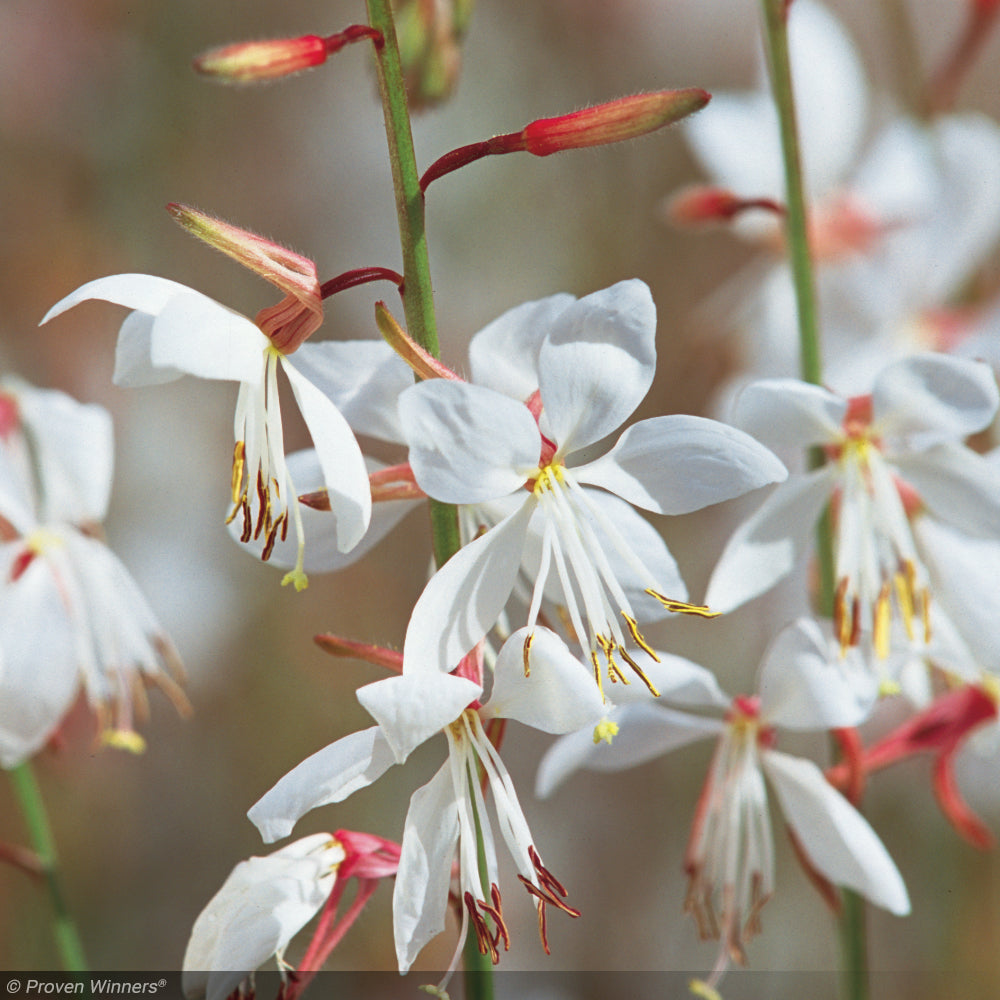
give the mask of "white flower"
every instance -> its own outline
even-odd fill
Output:
[[[843,648],[867,637],[881,658],[887,656],[892,618],[897,617],[911,636],[929,638],[929,606],[932,582],[914,539],[910,518],[918,509],[970,536],[1000,539],[1000,475],[984,459],[960,444],[964,437],[989,425],[997,408],[998,394],[994,376],[984,364],[928,353],[896,362],[879,373],[871,396],[846,400],[822,388],[787,379],[763,380],[747,387],[737,401],[736,422],[775,447],[823,446],[830,458],[816,471],[793,477],[776,489],[730,539],[711,578],[706,600],[725,612],[768,590],[795,567],[801,555],[811,548],[816,522],[827,504],[834,502],[836,575],[835,622]]]
[[[590,657],[599,680],[603,667],[621,677],[616,655],[642,675],[626,644],[649,651],[638,629],[638,610],[625,588],[668,610],[706,611],[683,603],[682,583],[665,547],[637,553],[630,543],[651,533],[631,504],[662,514],[685,514],[785,477],[785,469],[771,453],[740,432],[707,419],[677,415],[644,420],[627,429],[608,453],[580,465],[582,452],[618,428],[640,402],[651,384],[655,363],[655,310],[647,287],[640,281],[627,281],[579,300],[558,302],[548,309],[546,334],[537,350],[537,390],[525,404],[483,387],[442,379],[426,381],[404,392],[399,404],[416,482],[429,496],[453,504],[508,504],[512,511],[482,536],[463,548],[433,577],[415,607],[406,636],[404,660],[416,669],[448,670],[493,627],[526,564],[538,566],[528,612],[528,628],[534,627],[545,592],[566,608],[570,626]],[[625,567],[625,581],[615,569]],[[611,499],[597,499],[606,490]]]
[[[561,899],[565,892],[542,865],[508,773],[484,726],[494,719],[514,719],[547,732],[564,733],[598,721],[604,710],[595,686],[576,684],[580,666],[552,633],[540,628],[535,635],[535,645],[548,647],[539,668],[525,675],[521,651],[524,635],[516,633],[498,658],[490,699],[481,706],[482,686],[465,677],[435,672],[406,673],[362,687],[357,696],[379,725],[338,740],[297,766],[251,808],[248,814],[268,842],[287,835],[301,815],[318,806],[341,801],[375,780],[395,763],[402,763],[417,746],[439,732],[448,738],[448,759],[430,782],[413,794],[406,821],[393,903],[396,948],[400,971],[405,973],[423,946],[443,929],[454,857],[458,849],[460,897],[464,907],[464,922],[472,921],[482,950],[497,961],[500,942],[507,946],[493,834],[480,785],[479,768],[483,769],[493,796],[501,833],[525,887],[536,898],[544,943],[546,903],[574,913]],[[485,879],[480,873],[477,855],[477,819],[481,833],[486,866]]]
[[[182,987],[186,997],[225,1000],[251,972],[275,955],[280,968],[284,968],[283,952],[293,937],[323,906],[335,886],[338,867],[345,857],[344,847],[330,834],[320,833],[303,838],[263,857],[252,857],[238,864],[195,921],[182,964]]]
[[[163,688],[182,712],[188,703],[171,675],[183,675],[177,655],[125,567],[101,540],[99,522],[104,518],[110,493],[113,449],[111,419],[100,407],[82,405],[61,394],[21,387],[4,397],[15,404],[19,419],[5,432],[0,450],[0,521],[10,529],[0,547],[0,641],[6,665],[0,687],[0,764],[10,768],[38,750],[48,739],[75,698],[81,683],[97,716],[102,741],[133,750],[141,750],[144,743],[134,729],[134,700],[143,715],[146,709],[145,684],[152,682]]]
[[[285,373],[315,445],[336,520],[337,548],[346,552],[362,538],[370,520],[371,504],[367,471],[353,434],[334,404],[297,370],[298,357],[307,356],[313,345],[302,345],[293,357],[282,352],[255,323],[187,287],[160,277],[134,274],[103,278],[86,284],[56,304],[44,318],[43,323],[87,299],[101,299],[134,309],[122,325],[116,352],[115,380],[118,385],[135,386],[167,382],[185,374],[240,383],[235,420],[235,445],[232,469],[233,518],[242,518],[242,539],[265,538],[262,555],[266,559],[277,539],[286,537],[290,519],[294,522],[297,541],[297,564],[282,582],[294,582],[298,590],[306,584],[302,566],[305,541],[295,487],[286,464],[277,382],[278,367]]]
[[[809,862],[826,880],[859,891],[873,902],[899,915],[909,912],[909,900],[898,870],[867,821],[829,784],[815,763],[774,750],[775,727],[803,730],[856,726],[865,718],[875,698],[875,688],[851,658],[840,662],[814,622],[800,619],[776,638],[761,664],[758,695],[734,697],[722,720],[689,714],[649,701],[617,708],[610,717],[621,729],[609,747],[592,741],[587,733],[575,733],[558,741],[544,757],[538,773],[538,794],[547,795],[574,769],[584,767],[608,771],[627,768],[699,739],[714,737],[718,742],[698,805],[684,865],[690,881],[684,908],[695,916],[703,936],[721,938],[721,950],[715,973],[719,977],[731,961],[745,962],[744,941],[758,931],[760,910],[774,891],[773,842],[764,777],[772,783],[785,818]],[[718,709],[720,700],[711,685],[703,685],[702,705]],[[696,704],[697,686],[688,688],[686,702]]]

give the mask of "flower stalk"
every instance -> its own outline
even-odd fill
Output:
[[[66,902],[55,844],[39,787],[29,763],[24,762],[9,771],[14,791],[28,830],[30,841],[40,864],[53,912],[53,931],[63,968],[68,972],[87,972],[87,964],[79,934]]]

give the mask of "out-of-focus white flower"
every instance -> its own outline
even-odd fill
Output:
[[[911,636],[928,638],[932,581],[914,539],[910,516],[919,511],[969,536],[1000,539],[1000,477],[996,469],[961,443],[966,436],[988,426],[998,406],[996,379],[984,364],[941,355],[923,354],[891,364],[877,376],[872,395],[845,400],[823,388],[788,379],[763,380],[749,385],[737,400],[736,422],[774,447],[824,447],[830,459],[820,469],[792,477],[776,489],[730,539],[711,578],[706,600],[725,612],[766,591],[794,568],[801,555],[811,549],[817,520],[827,504],[835,504],[836,631],[844,649],[866,636],[882,659],[888,654],[892,619],[895,615]]]
[[[134,729],[134,709],[146,714],[145,684],[160,685],[183,712],[189,707],[175,680],[183,675],[176,652],[125,567],[101,540],[100,528],[110,495],[113,450],[111,418],[100,407],[80,404],[61,393],[21,386],[1,394],[6,426],[0,440],[0,638],[5,668],[0,687],[0,763],[9,768],[37,751],[52,734],[82,685],[97,715],[101,741],[138,752],[145,745]]]
[[[618,428],[647,393],[655,368],[655,311],[648,289],[641,281],[627,281],[574,302],[556,302],[548,307],[546,335],[537,348],[537,389],[524,404],[491,389],[445,379],[428,380],[405,391],[399,404],[416,483],[431,497],[451,504],[508,504],[507,516],[453,556],[428,584],[413,611],[404,648],[404,660],[416,670],[447,670],[488,634],[504,608],[526,563],[536,567],[527,620],[534,627],[545,591],[565,607],[570,625],[597,674],[620,672],[615,656],[642,675],[627,646],[650,651],[637,626],[639,616],[627,589],[668,611],[707,611],[684,603],[679,574],[664,548],[636,552],[632,543],[650,532],[631,504],[661,514],[684,514],[784,478],[785,469],[771,453],[738,430],[699,417],[675,415],[644,420],[628,428],[604,456],[585,462],[581,452]],[[616,508],[610,517],[603,496]]]
[[[443,929],[454,856],[458,850],[460,898],[463,904],[463,932],[471,920],[482,950],[497,962],[499,945],[508,946],[500,895],[495,842],[480,782],[480,766],[492,793],[500,830],[523,884],[537,900],[541,936],[545,944],[545,907],[548,903],[575,915],[562,899],[566,892],[542,864],[507,770],[486,730],[492,719],[513,719],[550,733],[566,733],[597,722],[605,710],[595,686],[578,684],[579,664],[552,633],[539,628],[534,643],[553,647],[527,677],[522,658],[523,633],[516,633],[498,657],[489,701],[481,705],[482,686],[467,677],[437,672],[404,673],[360,688],[357,697],[379,724],[339,740],[304,761],[285,776],[251,808],[248,814],[268,842],[288,834],[300,817],[313,808],[342,800],[374,781],[395,763],[402,763],[416,747],[439,732],[448,739],[448,759],[430,782],[413,794],[405,825],[393,907],[396,948],[400,971],[405,972],[426,943]],[[485,876],[481,873],[477,856],[477,822],[483,844]]]
[[[855,726],[866,717],[877,694],[869,673],[850,656],[842,661],[813,621],[800,620],[778,635],[761,664],[757,695],[735,697],[722,719],[693,715],[651,701],[620,707],[610,714],[620,731],[608,747],[578,732],[558,740],[542,760],[538,775],[538,794],[547,795],[570,773],[580,767],[609,771],[627,768],[703,738],[716,738],[716,747],[694,819],[685,862],[689,886],[684,908],[695,916],[703,937],[720,938],[721,949],[710,986],[714,986],[731,961],[745,962],[744,941],[758,932],[760,911],[774,891],[773,842],[764,778],[773,786],[786,821],[809,862],[824,878],[862,893],[873,902],[901,916],[909,911],[909,899],[899,872],[868,822],[831,786],[815,763],[774,750],[777,728],[816,730]],[[702,705],[719,708],[718,694],[706,685]],[[696,688],[690,688],[687,702],[694,703]]]
[[[293,340],[282,348],[255,323],[192,289],[160,277],[133,274],[112,276],[89,282],[56,304],[44,318],[43,323],[87,299],[101,299],[134,309],[122,325],[116,353],[115,383],[135,387],[166,382],[185,374],[240,383],[235,420],[235,446],[232,469],[232,519],[242,518],[242,541],[263,537],[262,557],[266,559],[277,539],[286,537],[290,520],[295,523],[296,564],[283,582],[293,582],[299,590],[307,583],[302,567],[305,542],[297,494],[285,457],[277,378],[279,366],[285,373],[314,443],[335,518],[338,550],[345,551],[356,545],[366,531],[372,510],[367,471],[354,435],[334,404],[297,369],[298,357],[307,356],[312,346]]]

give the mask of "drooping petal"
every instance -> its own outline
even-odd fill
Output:
[[[660,514],[684,514],[736,497],[770,483],[784,481],[788,472],[776,456],[744,432],[709,419],[683,415],[669,415],[641,421],[626,430],[612,450],[592,463],[572,469],[579,481],[602,487],[636,505]]]
[[[536,778],[536,795],[546,798],[571,773],[581,768],[605,772],[622,770],[645,763],[674,749],[710,736],[716,736],[722,731],[723,723],[716,719],[694,716],[658,705],[637,703],[612,711],[608,718],[619,727],[610,746],[602,741],[595,743],[592,732],[586,729],[562,737],[554,743],[542,758]]]
[[[403,763],[412,751],[427,739],[457,719],[468,705],[482,693],[481,687],[469,679],[450,674],[424,671],[418,673],[393,676],[364,686],[356,691],[360,703],[377,721],[398,762]]]
[[[988,426],[996,413],[1000,395],[992,370],[984,363],[933,352],[905,358],[885,368],[875,381],[872,396],[873,430],[886,437],[906,437],[910,448],[926,448],[943,441],[961,439]]]
[[[450,767],[447,762],[430,781],[412,794],[404,827],[399,864],[393,898],[393,929],[400,974],[406,973],[423,947],[444,929],[452,865],[460,832],[457,806]]]
[[[834,884],[848,887],[896,915],[906,915],[910,910],[910,903],[902,877],[878,836],[857,810],[832,787],[813,762],[767,749],[762,755],[763,766],[776,791],[785,818],[814,867]]]
[[[181,377],[185,372],[169,366],[156,366],[152,360],[152,334],[157,317],[138,311],[134,311],[125,318],[120,328],[115,351],[114,384],[123,387],[141,387],[168,383]]]
[[[337,519],[337,545],[341,552],[348,552],[362,539],[370,523],[372,502],[367,468],[359,446],[347,422],[334,405],[295,368],[294,357],[283,359],[283,367],[312,438],[323,474],[332,510]]]
[[[539,387],[547,424],[562,456],[594,443],[621,425],[645,397],[654,376],[656,314],[649,288],[635,278],[579,299],[560,313],[539,352]]]
[[[394,443],[401,443],[404,439],[396,406],[399,395],[414,384],[412,370],[383,340],[369,341],[342,341],[306,342],[295,352],[293,358],[295,366],[302,375],[331,400],[357,434],[363,434]]]
[[[870,712],[878,696],[878,684],[875,672],[856,662],[854,650],[850,650],[842,661],[816,622],[811,619],[799,619],[779,633],[766,652],[761,666],[758,687],[761,700],[761,715],[767,722],[788,728],[808,730],[852,727],[860,724]]]
[[[542,627],[519,629],[511,635],[501,650],[495,666],[492,692],[483,712],[484,717],[511,718],[542,731],[555,734],[567,733],[598,722],[606,711],[597,685],[592,682],[587,670],[554,632]],[[524,645],[530,634],[530,646]],[[526,675],[526,658],[530,672]]]
[[[336,866],[345,858],[344,850],[329,834],[319,833],[290,844],[267,856],[251,858],[238,864],[195,921],[183,961],[182,991],[190,999],[225,1000],[246,976],[285,948],[298,931],[318,912],[331,892],[336,879]]]
[[[843,420],[847,405],[845,400],[822,387],[789,378],[761,380],[746,386],[737,398],[733,412],[733,423],[770,447],[806,447],[818,444],[829,444],[839,439]]]
[[[247,382],[259,380],[263,369],[263,353],[271,342],[250,320],[194,290],[184,289],[168,299],[156,315],[151,334],[150,356],[153,366],[177,370],[202,378]]]
[[[134,273],[103,277],[84,284],[58,302],[49,310],[41,321],[41,326],[84,301],[98,299],[152,315],[158,314],[173,296],[187,294],[198,294],[182,284],[160,277]]]
[[[404,669],[409,673],[428,671],[450,672],[495,624],[513,588],[520,565],[525,533],[536,504],[526,494],[526,502],[519,509],[479,538],[462,548],[431,578],[414,607],[404,642]]]
[[[989,539],[1000,538],[1000,468],[964,446],[954,442],[943,442],[925,451],[906,455],[892,455],[892,463],[908,483],[915,488],[921,500],[935,517],[967,534]]]
[[[794,477],[778,487],[752,516],[739,527],[727,544],[711,577],[705,600],[713,610],[727,612],[764,593],[792,571],[811,546],[815,524],[833,491],[832,468],[828,466],[810,474]]]
[[[300,817],[316,807],[344,800],[354,792],[371,784],[396,762],[390,746],[379,728],[375,726],[343,738],[308,757],[279,780],[248,812],[248,816],[260,831],[265,842],[270,843],[288,835]]]
[[[541,439],[534,419],[526,406],[492,390],[451,380],[437,379],[420,383],[407,390],[399,399],[400,418],[410,451],[409,458],[417,483],[431,497],[449,503],[473,503],[490,501],[514,492],[524,485],[531,470],[537,468],[541,447]]]
[[[525,400],[539,388],[538,367],[538,356],[542,343],[559,315],[576,300],[572,295],[561,293],[536,301],[525,303],[508,310],[477,333],[469,343],[469,359],[472,382],[490,388],[514,399]]]

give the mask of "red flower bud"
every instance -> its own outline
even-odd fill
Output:
[[[322,64],[327,58],[327,46],[324,39],[314,34],[297,38],[268,40],[233,44],[210,50],[192,61],[196,71],[224,82],[242,84],[278,78]]]

